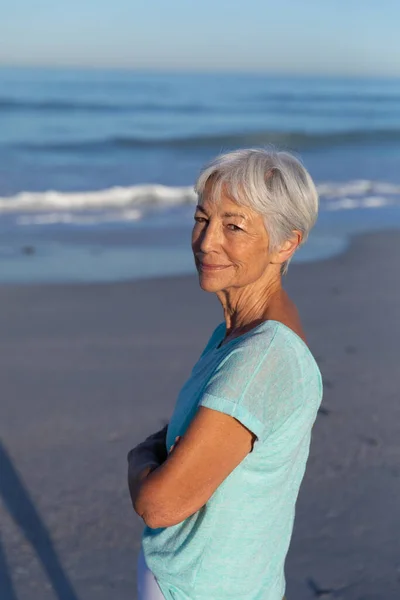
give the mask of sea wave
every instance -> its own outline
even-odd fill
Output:
[[[83,226],[98,225],[110,223],[116,223],[132,221],[139,221],[142,217],[142,211],[135,209],[127,209],[129,210],[96,212],[90,213],[79,213],[66,211],[24,215],[19,216],[16,220],[16,224],[21,226],[34,225],[55,225],[57,224]]]
[[[190,103],[182,104],[170,104],[163,102],[138,102],[115,104],[117,103],[111,103],[59,100],[29,100],[0,97],[0,113],[11,112],[37,112],[42,113],[55,112],[66,113],[71,112],[94,113],[127,113],[140,111],[151,112],[163,112],[183,114],[192,114],[212,111],[214,109],[201,104]]]
[[[232,99],[230,105],[219,107],[218,104],[212,106],[202,103],[172,103],[162,99],[145,102],[131,100],[127,102],[93,102],[82,100],[73,100],[52,98],[34,99],[17,98],[10,96],[0,96],[0,112],[18,112],[23,111],[36,112],[128,112],[140,110],[152,112],[156,111],[178,113],[192,113],[216,111],[220,108],[224,111],[235,112],[241,112],[249,109],[260,108],[267,106],[284,105],[284,111],[289,105],[291,110],[304,105],[311,106],[319,112],[318,105],[324,110],[325,105],[332,105],[339,106],[341,111],[346,110],[346,106],[356,105],[359,111],[361,106],[381,110],[383,105],[389,105],[390,110],[399,106],[400,94],[388,94],[326,93],[300,92],[275,92],[256,94],[252,93],[248,94],[243,93]]]
[[[148,184],[128,187],[115,187],[98,191],[76,192],[49,191],[43,192],[23,192],[10,197],[0,197],[0,218],[11,217],[17,225],[93,225],[116,222],[139,221],[151,213],[159,214],[162,210],[196,204],[197,197],[192,187],[172,187]],[[345,182],[325,182],[317,185],[321,203],[321,209],[329,211],[360,209],[374,209],[394,205],[400,206],[400,184],[362,180],[354,180]]]
[[[400,102],[400,95],[396,94],[381,94],[371,93],[367,94],[357,93],[342,93],[338,92],[314,93],[297,91],[299,92],[287,92],[270,94],[266,93],[252,95],[248,99],[250,100],[254,99],[260,101],[275,101],[287,103],[297,103],[340,104],[347,104],[354,103],[366,105],[387,103],[391,104]]]
[[[78,192],[47,191],[43,192],[22,192],[10,197],[0,197],[0,213],[30,212],[57,211],[72,210],[76,211],[89,210],[114,209],[124,210],[128,208],[142,207],[167,207],[195,203],[196,196],[192,187],[172,187],[154,184],[126,187],[115,187],[98,191]]]
[[[291,149],[310,149],[324,147],[344,146],[387,143],[400,143],[400,129],[372,129],[370,130],[360,130],[329,132],[266,131],[234,133],[180,137],[158,137],[118,136],[87,140],[81,140],[61,142],[19,143],[13,145],[14,148],[33,151],[77,152],[82,151],[102,152],[121,149],[138,149],[173,148],[183,150],[200,148],[221,149],[234,147],[261,146],[270,144]]]

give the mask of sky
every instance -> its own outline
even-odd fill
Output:
[[[34,0],[15,0],[2,4],[0,27],[0,65],[96,67],[168,70],[266,72],[300,74],[400,76],[400,0],[220,0]]]

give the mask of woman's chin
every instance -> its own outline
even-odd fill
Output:
[[[222,282],[219,281],[215,278],[208,277],[207,275],[202,275],[204,274],[199,273],[199,284],[202,290],[209,292],[216,292],[222,289],[223,287]]]

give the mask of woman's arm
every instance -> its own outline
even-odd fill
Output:
[[[154,459],[154,455],[150,455],[146,458],[145,456],[132,458],[128,465],[128,486],[132,503],[135,510],[136,501],[139,493],[141,484],[153,470],[157,469],[161,465]]]
[[[256,436],[232,416],[204,407],[200,407],[184,434],[171,448],[168,458],[159,468],[155,468],[150,472],[144,472],[137,490],[134,507],[136,512],[150,528],[168,527],[179,523],[199,510],[208,500],[222,482],[250,452]]]

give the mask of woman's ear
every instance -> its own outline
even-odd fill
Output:
[[[289,260],[297,249],[301,243],[303,237],[301,232],[294,229],[292,237],[282,243],[280,247],[276,251],[271,253],[271,258],[270,262],[273,264],[282,264]]]

